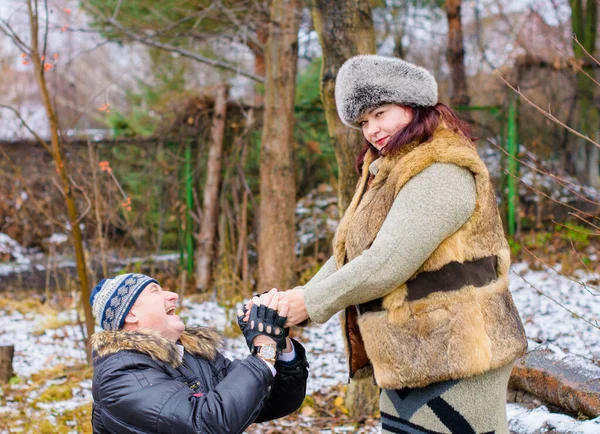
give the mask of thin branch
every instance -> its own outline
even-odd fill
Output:
[[[219,60],[211,59],[193,52],[173,46],[141,37],[130,32],[121,27],[120,29],[132,39],[143,44],[162,49],[166,51],[177,53],[184,57],[190,58],[203,63],[223,69],[231,71],[260,83],[264,83],[265,78],[242,70],[241,68]]]
[[[577,71],[582,73],[585,75],[599,87],[600,87],[600,83],[596,80],[588,73],[584,70],[577,60],[579,59],[577,59],[569,58],[556,44],[552,43],[552,44],[557,52],[558,51],[567,62],[574,67]]]
[[[29,187],[25,180],[22,176],[20,172],[20,168],[12,161],[6,152],[2,150],[0,151],[6,160],[12,167],[17,178],[21,183],[28,195],[36,209],[50,221],[60,227],[64,230],[67,231],[66,225],[56,220],[49,214],[43,208],[35,199],[35,194]]]
[[[111,17],[105,17],[106,21],[129,37],[130,39],[152,47],[163,49],[163,50],[177,53],[184,57],[190,58],[195,60],[212,66],[231,71],[251,79],[260,83],[264,83],[265,78],[242,70],[241,68],[223,61],[209,58],[182,48],[177,47],[172,45],[163,43],[153,40],[146,36],[143,37],[136,34],[128,29],[115,19]],[[104,15],[99,10],[89,3],[85,4],[100,15]]]
[[[589,221],[585,219],[577,214],[573,213],[568,213],[568,214],[573,216],[581,220],[589,225],[593,227],[599,231],[600,231],[600,227],[595,225]]]
[[[49,30],[49,17],[48,4],[48,0],[44,0],[45,12],[46,16],[45,17],[45,23],[44,40],[42,54],[43,59],[44,57],[44,61],[45,63],[47,47],[47,42]]]
[[[532,288],[539,294],[549,299],[571,314],[574,318],[580,319],[587,323],[593,327],[600,329],[600,325],[599,325],[596,320],[596,324],[595,324],[585,318],[574,312],[550,296],[546,294],[540,290],[532,284],[524,277],[515,271],[511,269],[512,272],[520,278]]]
[[[515,175],[510,173],[506,170],[503,170],[506,174],[511,176],[516,179],[521,183],[531,190],[543,196],[560,205],[562,205],[575,211],[580,212],[591,218],[596,219],[600,218],[593,215],[580,210],[568,204],[559,201],[553,198],[547,194],[526,183],[520,178]]]
[[[512,85],[502,76],[498,75],[499,79],[501,80],[510,88],[525,100],[529,104],[549,119],[568,130],[568,131],[600,148],[600,144],[596,142],[587,136],[580,133],[562,122],[549,112],[541,108],[524,95],[520,90],[516,88]]]
[[[248,28],[248,26],[241,22],[231,10],[223,5],[222,1],[218,1],[218,3],[213,1],[213,5],[217,3],[216,7],[222,12],[226,14],[230,21],[239,29]],[[264,51],[264,44],[250,31],[246,31],[245,35],[250,42],[257,48],[262,51]]]
[[[598,282],[599,280],[594,271],[589,268],[587,264],[583,260],[575,248],[574,243],[571,237],[570,238],[570,243],[573,251],[582,265],[583,265],[587,272],[593,277],[594,281]],[[598,288],[594,288],[597,289],[595,290],[600,292]]]
[[[21,39],[16,31],[12,28],[8,22],[4,20],[0,20],[0,31],[8,36],[19,49],[27,54],[31,55],[31,48]]]
[[[586,49],[579,41],[576,35],[574,35],[573,38],[575,41],[581,48],[585,54],[589,57],[596,63],[600,66],[600,61],[597,60],[594,56],[589,53]]]
[[[51,147],[37,134],[30,128],[26,122],[22,117],[18,111],[12,107],[0,104],[0,108],[4,108],[13,111],[20,120],[21,120],[22,124],[36,139],[50,154],[50,155],[54,155],[53,154]]]
[[[587,236],[600,236],[600,233],[598,234],[583,231],[561,223],[559,223],[554,220],[551,221],[557,226],[560,227],[565,228],[573,232],[581,234]],[[568,213],[572,215],[574,213]]]
[[[583,343],[586,348],[591,355],[592,357],[590,360],[589,358],[587,359],[596,363],[597,361],[597,357],[590,347],[584,339],[580,332],[578,331],[574,325],[573,324],[573,329]]]
[[[501,151],[510,158],[538,173],[550,177],[560,185],[566,189],[571,193],[580,198],[584,201],[594,205],[600,205],[600,202],[596,202],[585,197],[580,194],[576,191],[570,188],[570,186],[575,186],[580,188],[591,193],[597,193],[596,191],[590,188],[583,186],[578,185],[571,182],[565,179],[553,174],[546,169],[538,163],[543,169],[543,170],[529,164],[523,160],[519,158],[509,154],[504,148],[495,143],[490,139],[488,139],[488,142]],[[533,158],[536,159],[532,154],[528,154]]]
[[[590,287],[584,282],[576,280],[572,277],[565,274],[550,265],[530,251],[525,245],[521,245],[524,250],[530,255],[543,264],[547,267],[551,269],[561,276],[577,284],[582,286],[589,294],[595,297],[600,295],[600,291],[596,288],[592,286]],[[593,294],[592,289],[597,292]]]
[[[86,210],[80,214],[76,221],[76,224],[80,224],[79,223],[90,211],[92,207],[92,203],[85,190],[77,184],[73,178],[69,174],[69,178],[70,180],[72,185],[81,192],[86,200],[88,205]]]
[[[115,19],[116,19],[120,9],[122,2],[122,0],[118,0],[118,2],[113,13],[112,18]]]

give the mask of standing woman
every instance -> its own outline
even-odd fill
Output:
[[[361,130],[367,140],[356,161],[361,176],[352,200],[341,221],[333,241],[333,256],[305,286],[284,292],[290,304],[288,324],[298,324],[308,319],[322,324],[337,312],[344,311],[342,323],[351,377],[373,371],[375,380],[382,390],[380,403],[383,432],[404,433],[453,433],[457,434],[508,433],[505,403],[508,380],[514,360],[525,352],[527,345],[524,330],[508,288],[510,256],[488,171],[477,153],[469,128],[446,105],[438,103],[437,82],[426,69],[396,58],[371,55],[351,57],[338,71],[335,95],[338,113],[344,124]]]

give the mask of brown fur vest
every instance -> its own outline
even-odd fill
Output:
[[[356,311],[354,306],[347,308],[343,320],[347,349],[353,375],[353,361],[361,352],[361,342],[373,367],[376,381],[381,388],[396,389],[407,387],[423,387],[431,383],[477,375],[507,364],[523,354],[527,345],[524,330],[508,289],[510,256],[488,171],[478,155],[474,144],[462,135],[447,129],[442,123],[428,143],[412,143],[395,155],[384,157],[376,177],[369,176],[369,165],[377,156],[370,152],[366,156],[361,178],[354,196],[340,223],[334,239],[334,255],[338,268],[358,256],[371,245],[382,225],[400,189],[413,177],[434,163],[452,163],[466,168],[473,173],[476,185],[476,205],[474,213],[457,232],[445,239],[412,277],[379,301],[380,309],[362,309],[355,325]],[[491,269],[494,277],[478,281],[476,275],[483,262]],[[456,282],[446,276],[451,269],[458,270]],[[413,283],[419,294],[411,292]]]

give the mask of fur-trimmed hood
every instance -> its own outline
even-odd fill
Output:
[[[121,330],[113,331],[104,331],[94,334],[91,338],[90,343],[95,359],[108,356],[124,350],[129,351],[136,351],[168,364],[175,368],[181,364],[181,356],[176,344],[163,337],[157,331],[145,329],[146,330],[130,331]],[[222,340],[220,335],[212,329],[204,327],[189,327],[183,332],[178,342],[188,352],[196,356],[205,358],[209,360],[214,360]]]

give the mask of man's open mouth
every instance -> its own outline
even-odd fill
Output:
[[[175,315],[176,311],[176,307],[171,307],[166,310],[167,315]]]

